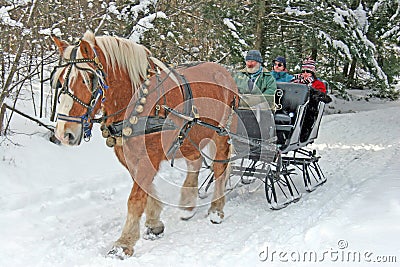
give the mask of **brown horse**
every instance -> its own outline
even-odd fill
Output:
[[[201,149],[209,143],[213,143],[215,160],[213,167],[215,174],[215,189],[208,213],[212,222],[220,223],[224,217],[223,208],[225,204],[225,180],[229,174],[226,161],[230,154],[229,136],[218,134],[213,128],[200,126],[194,122],[198,120],[222,128],[231,126],[233,110],[237,97],[236,85],[229,72],[216,63],[200,63],[178,67],[175,70],[167,67],[158,60],[150,56],[150,52],[145,47],[123,38],[104,36],[96,36],[91,32],[86,32],[78,44],[72,45],[55,37],[53,39],[59,50],[62,58],[60,65],[55,68],[52,78],[52,86],[60,88],[56,137],[65,145],[79,145],[82,139],[89,139],[92,123],[101,122],[103,136],[107,138],[107,144],[114,147],[114,152],[119,160],[128,170],[134,182],[127,204],[128,212],[125,224],[120,237],[115,243],[109,254],[122,258],[133,255],[133,247],[139,238],[139,225],[142,214],[146,214],[146,234],[160,236],[164,230],[164,226],[160,219],[163,199],[158,198],[153,185],[153,181],[162,161],[180,157],[186,160],[188,170],[180,194],[180,207],[191,212],[196,206],[198,187],[198,176],[202,163]]]

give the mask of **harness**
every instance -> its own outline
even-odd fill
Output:
[[[103,137],[107,139],[106,144],[111,147],[115,145],[122,137],[127,138],[158,132],[165,130],[176,130],[177,127],[173,121],[159,115],[160,107],[159,103],[155,107],[155,116],[138,116],[143,112],[147,95],[153,92],[159,92],[162,88],[164,81],[173,75],[180,78],[181,82],[178,84],[184,99],[184,114],[191,117],[192,111],[196,110],[193,104],[193,95],[192,90],[188,82],[184,76],[178,73],[173,69],[169,67],[166,77],[161,80],[159,69],[153,65],[153,69],[149,68],[147,78],[151,77],[150,72],[154,73],[157,79],[157,84],[155,88],[149,91],[150,80],[146,79],[138,92],[138,96],[133,109],[127,119],[106,125],[106,120],[127,110],[130,105],[110,115],[104,115],[98,119],[94,118],[93,113],[94,108],[101,98],[102,104],[105,100],[104,91],[109,88],[104,82],[106,75],[94,49],[93,50],[96,56],[92,59],[86,58],[76,59],[77,51],[79,47],[79,42],[71,52],[70,59],[63,59],[63,63],[55,67],[51,76],[51,80],[54,80],[54,75],[57,69],[67,67],[64,84],[61,84],[58,80],[57,88],[61,88],[58,98],[64,93],[86,109],[86,113],[81,116],[71,116],[63,114],[57,114],[57,120],[80,123],[82,127],[85,141],[89,141],[91,136],[91,124],[96,123],[102,123],[101,129]],[[92,86],[90,103],[86,103],[70,92],[69,87],[69,83],[72,67],[75,67],[80,70],[91,72],[94,75],[91,82]],[[77,63],[93,63],[96,68],[94,71],[92,69],[79,67]],[[164,98],[164,106],[167,102]]]
[[[93,110],[101,98],[102,104],[105,100],[104,92],[109,88],[104,82],[106,75],[94,49],[95,57],[92,59],[87,58],[75,59],[79,44],[72,49],[70,59],[64,59],[63,64],[56,66],[51,77],[53,81],[55,72],[59,68],[68,67],[63,86],[58,80],[57,88],[61,87],[58,97],[65,94],[72,98],[77,103],[86,108],[86,113],[81,116],[71,116],[63,114],[58,114],[57,119],[63,121],[81,123],[85,141],[89,141],[91,134],[91,124],[96,123],[102,123],[101,129],[103,137],[107,139],[106,144],[111,147],[117,144],[120,139],[122,144],[122,138],[128,138],[168,130],[174,130],[178,129],[177,125],[171,120],[167,118],[168,112],[184,120],[184,122],[177,137],[168,150],[167,156],[171,156],[171,166],[173,166],[176,153],[186,138],[203,155],[203,159],[207,158],[214,162],[227,163],[242,157],[245,155],[239,155],[223,160],[215,160],[204,154],[198,146],[188,136],[191,129],[196,124],[213,130],[222,136],[227,136],[244,142],[248,142],[254,146],[270,147],[271,140],[259,143],[231,133],[229,128],[232,122],[232,117],[235,111],[236,103],[235,97],[231,105],[232,109],[227,121],[226,127],[215,126],[207,123],[200,120],[197,109],[193,104],[193,94],[189,83],[184,75],[180,74],[171,68],[165,70],[167,75],[161,80],[160,74],[160,70],[156,67],[149,68],[147,78],[142,84],[138,91],[138,97],[130,114],[127,119],[106,125],[106,120],[127,110],[130,105],[110,115],[104,115],[97,119],[93,117]],[[177,83],[182,93],[184,102],[184,110],[181,112],[167,106],[164,94],[164,105],[155,104],[155,116],[138,116],[143,112],[146,102],[146,98],[150,93],[155,92],[159,93],[163,88],[163,82],[169,78],[174,79],[179,76],[180,82]],[[89,103],[86,103],[71,93],[69,89],[69,82],[72,66],[80,70],[89,72],[93,74],[91,92],[92,94]],[[156,77],[157,85],[149,92],[150,79],[149,78],[153,76],[149,73],[153,73]],[[95,66],[95,70],[88,68],[83,68],[78,66],[79,63],[91,63]],[[161,117],[159,113],[161,107],[165,110],[165,117]]]
[[[159,69],[155,73],[157,84],[153,90],[149,91],[148,86],[150,83],[147,79],[138,91],[138,99],[135,103],[135,105],[127,119],[117,122],[113,122],[107,126],[103,124],[102,129],[103,137],[107,138],[107,145],[113,146],[121,136],[125,138],[139,136],[139,135],[154,133],[166,130],[175,130],[178,128],[173,121],[165,117],[160,116],[159,112],[162,106],[166,105],[166,99],[164,98],[159,97],[160,101],[164,99],[164,105],[155,104],[155,116],[139,116],[143,110],[147,95],[153,92],[157,92],[157,95],[164,91],[163,86],[164,81],[174,75],[181,79],[181,83],[178,84],[183,96],[184,104],[185,102],[183,113],[190,117],[194,108],[193,103],[193,94],[190,85],[184,76],[178,73],[173,68],[168,68],[167,75],[161,81]],[[166,110],[165,115],[167,116],[168,112]]]
[[[64,64],[55,67],[51,75],[51,80],[54,80],[55,71],[59,68],[68,67],[65,80],[62,86],[58,80],[57,88],[61,87],[58,97],[58,100],[62,94],[65,94],[72,98],[77,103],[86,108],[86,113],[81,116],[71,116],[58,113],[56,119],[69,122],[76,122],[82,124],[82,128],[85,141],[89,141],[91,136],[91,124],[95,122],[92,116],[93,110],[101,97],[103,103],[105,101],[104,92],[109,87],[104,82],[106,76],[103,70],[103,67],[98,58],[95,50],[93,49],[95,56],[93,59],[86,58],[76,59],[77,49],[79,48],[79,44],[72,49],[70,59],[63,59]],[[91,98],[88,104],[84,102],[69,91],[69,81],[71,72],[73,66],[80,70],[89,72],[93,74],[93,77],[91,81],[92,88],[91,89]],[[78,66],[79,63],[93,63],[96,68],[94,71],[90,68],[83,68]]]

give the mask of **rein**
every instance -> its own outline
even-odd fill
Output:
[[[86,109],[86,113],[81,116],[71,116],[63,114],[57,114],[57,120],[79,123],[81,123],[85,141],[89,141],[91,136],[91,125],[94,123],[101,123],[102,136],[106,139],[107,146],[112,147],[120,141],[122,145],[122,138],[126,138],[158,132],[166,130],[176,130],[177,127],[173,121],[164,117],[159,116],[159,112],[161,108],[158,103],[155,107],[155,116],[138,116],[143,112],[147,95],[154,92],[158,92],[163,88],[163,84],[169,77],[176,82],[182,93],[184,102],[183,113],[168,107],[165,98],[162,107],[165,111],[165,114],[170,113],[186,121],[181,128],[178,136],[167,151],[167,155],[172,156],[171,161],[171,166],[173,166],[176,152],[186,139],[200,152],[207,166],[205,159],[220,163],[227,163],[243,157],[248,154],[238,155],[222,160],[212,159],[201,151],[200,147],[189,138],[189,132],[195,124],[214,130],[220,135],[224,136],[229,135],[230,139],[234,139],[247,142],[252,145],[251,151],[257,149],[260,145],[265,148],[271,149],[271,140],[258,143],[257,141],[249,140],[230,132],[229,130],[233,114],[229,115],[227,128],[223,128],[209,124],[200,120],[197,109],[193,104],[193,95],[190,84],[184,76],[171,68],[165,69],[166,75],[163,79],[159,79],[160,71],[157,66],[155,70],[149,68],[147,78],[137,92],[138,92],[138,100],[132,103],[112,114],[103,116],[99,118],[93,118],[92,113],[99,100],[105,101],[104,91],[109,87],[103,82],[106,75],[94,49],[93,50],[96,56],[92,59],[88,58],[84,58],[76,59],[76,55],[79,48],[79,44],[72,49],[70,59],[64,59],[64,64],[55,67],[52,74],[52,78],[58,68],[63,68],[68,67],[63,85],[57,83],[57,88],[61,87],[58,98],[64,93]],[[92,94],[89,103],[84,102],[69,91],[69,82],[72,66],[82,71],[90,72],[93,76],[91,83],[92,87],[91,92]],[[127,110],[131,105],[135,106],[127,119],[109,124],[107,127],[105,123],[108,118],[115,116]],[[157,85],[150,92],[148,88],[150,84],[150,71],[156,74]],[[80,63],[92,63],[97,69],[83,68],[76,65]],[[232,104],[232,113],[235,106],[235,99]],[[180,77],[180,82],[176,81],[176,77]]]
[[[205,159],[218,163],[229,163],[247,156],[251,153],[258,151],[262,148],[268,151],[276,151],[275,141],[276,143],[276,136],[266,140],[262,140],[251,138],[246,138],[240,135],[230,132],[230,125],[231,127],[233,113],[235,112],[235,98],[231,104],[232,108],[231,113],[228,118],[226,127],[216,126],[200,120],[198,117],[194,117],[188,116],[173,109],[167,106],[161,106],[166,110],[172,114],[186,121],[180,132],[180,133],[175,141],[168,150],[167,155],[172,155],[171,160],[171,167],[173,167],[174,163],[175,154],[178,148],[182,145],[184,140],[187,139],[200,153],[203,157],[203,161],[206,166],[209,166]],[[235,141],[247,144],[251,147],[249,150],[229,158],[220,160],[214,159],[209,156],[203,152],[199,146],[191,140],[189,136],[189,132],[195,124],[211,129],[221,136],[229,136],[230,142]]]
[[[170,67],[166,72],[166,76],[161,80],[159,77],[160,71],[151,69],[147,72],[154,72],[156,76],[157,84],[150,92],[148,88],[150,75],[149,73],[147,77],[138,92],[138,100],[134,103],[130,104],[114,113],[109,115],[104,115],[99,118],[93,118],[92,113],[100,98],[105,101],[104,91],[109,87],[103,82],[106,75],[94,49],[93,50],[96,56],[92,59],[88,58],[75,59],[79,44],[72,49],[70,59],[64,59],[64,64],[55,67],[52,74],[52,78],[58,68],[68,68],[63,86],[57,82],[57,88],[61,87],[58,98],[64,93],[86,109],[86,113],[81,116],[71,116],[63,114],[57,114],[57,120],[80,123],[82,127],[85,141],[89,141],[91,136],[91,125],[94,123],[102,123],[101,129],[103,137],[107,139],[106,143],[110,148],[118,143],[117,139],[132,137],[167,130],[176,130],[177,127],[173,121],[164,117],[159,116],[160,105],[156,104],[156,108],[155,116],[139,116],[143,111],[147,95],[154,92],[158,92],[163,86],[164,81],[170,78],[176,81],[182,93],[185,105],[182,113],[173,109],[168,107],[165,98],[162,106],[166,114],[170,113],[186,121],[181,128],[179,135],[168,150],[167,155],[172,155],[171,166],[173,166],[176,152],[186,138],[201,153],[204,159],[208,159],[220,163],[228,163],[246,155],[238,155],[222,160],[213,159],[203,153],[200,148],[189,138],[188,133],[195,124],[212,129],[220,135],[224,136],[229,135],[231,139],[246,141],[253,145],[253,149],[259,146],[270,147],[271,140],[259,143],[249,140],[241,140],[243,138],[234,134],[229,131],[230,124],[232,118],[229,118],[227,127],[223,128],[206,123],[200,120],[197,109],[193,104],[193,95],[190,84],[185,77]],[[88,104],[84,102],[69,91],[69,83],[72,67],[75,67],[80,70],[90,72],[93,76],[91,81],[92,89],[92,95]],[[126,110],[133,104],[135,105],[128,119],[112,123],[106,127],[105,121],[109,118],[117,115]],[[83,68],[76,65],[80,63],[92,63],[97,69]],[[176,76],[180,78],[181,83],[176,80]],[[235,105],[235,103],[232,103],[232,112]]]
[[[173,75],[179,75],[183,83],[183,87],[179,84],[186,103],[184,109],[184,113],[189,115],[192,108],[192,94],[191,89],[184,76],[179,74],[174,69],[164,67],[167,74],[162,80],[157,77],[157,86],[150,91],[148,89],[150,81],[146,78],[138,92],[138,102],[130,104],[114,113],[109,115],[106,114],[99,118],[95,118],[92,114],[95,107],[100,99],[103,103],[105,100],[104,91],[109,87],[103,82],[106,75],[94,49],[93,50],[95,56],[93,59],[87,58],[76,58],[79,43],[72,49],[70,59],[64,59],[62,63],[54,68],[51,76],[53,81],[56,70],[60,68],[67,68],[64,84],[61,84],[58,80],[57,88],[61,88],[59,93],[58,98],[64,93],[86,109],[86,113],[81,116],[72,116],[61,113],[57,114],[57,120],[79,123],[81,123],[85,141],[89,141],[91,136],[91,125],[94,123],[102,123],[101,129],[103,137],[107,138],[107,145],[111,147],[117,143],[116,139],[120,137],[131,137],[163,130],[169,130],[176,129],[175,124],[170,120],[158,116],[160,105],[156,105],[156,116],[141,117],[137,116],[143,111],[147,95],[155,91],[158,92],[164,81],[169,78],[177,81]],[[90,72],[93,76],[91,83],[92,85],[92,95],[89,103],[86,103],[74,95],[69,89],[69,82],[71,73],[73,66],[82,71]],[[122,121],[114,122],[107,126],[105,124],[106,120],[127,110],[131,105],[135,105],[128,119]],[[79,63],[93,63],[96,69],[87,68],[83,68],[78,66]],[[150,72],[154,72],[158,76],[160,72],[157,66],[157,70],[149,69],[147,77],[150,78]],[[156,66],[161,64],[153,60]]]

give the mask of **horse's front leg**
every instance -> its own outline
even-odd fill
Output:
[[[143,144],[137,141],[144,141],[144,139],[134,140],[132,138],[132,143],[126,143],[124,150],[120,149],[115,151],[120,162],[129,170],[134,182],[127,204],[128,210],[127,218],[120,237],[115,243],[109,254],[118,258],[123,259],[134,254],[134,246],[140,237],[140,221],[144,212],[146,212],[146,226],[153,229],[156,233],[160,234],[164,231],[164,226],[160,220],[160,215],[162,207],[161,203],[157,200],[155,195],[153,195],[153,181],[158,169],[161,160],[157,148],[152,149],[148,148]],[[146,151],[155,152],[151,154]],[[136,155],[147,155],[140,157]],[[154,144],[154,142],[149,142],[149,144]]]
[[[132,188],[127,204],[128,208],[128,212],[125,224],[122,231],[121,237],[115,242],[113,247],[108,254],[122,259],[132,255],[134,251],[133,247],[136,243],[140,236],[140,219],[144,211],[146,205],[147,199],[147,193],[141,188],[139,184],[135,182]]]
[[[210,217],[211,223],[221,223],[224,217],[224,213],[223,209],[225,205],[225,193],[226,181],[230,174],[230,167],[228,163],[224,162],[214,162],[213,165],[214,175],[215,181],[215,185],[213,197],[208,213]],[[227,142],[227,137],[218,136],[214,139],[215,141],[216,150],[215,159],[218,160],[226,160],[230,157],[231,153],[231,146]]]

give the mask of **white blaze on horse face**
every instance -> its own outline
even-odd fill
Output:
[[[68,116],[71,109],[73,105],[73,99],[69,96],[65,94],[62,94],[59,99],[60,103],[57,109],[57,113],[60,114],[66,115]],[[67,130],[66,128],[66,124],[67,122],[62,120],[58,120],[56,125],[56,129],[55,134],[56,138],[60,140],[63,144],[69,144],[69,139],[65,134]]]
[[[66,115],[69,115],[69,113],[71,109],[73,104],[73,100],[70,96],[66,94],[62,94],[60,97],[60,103],[58,107],[58,113]]]

